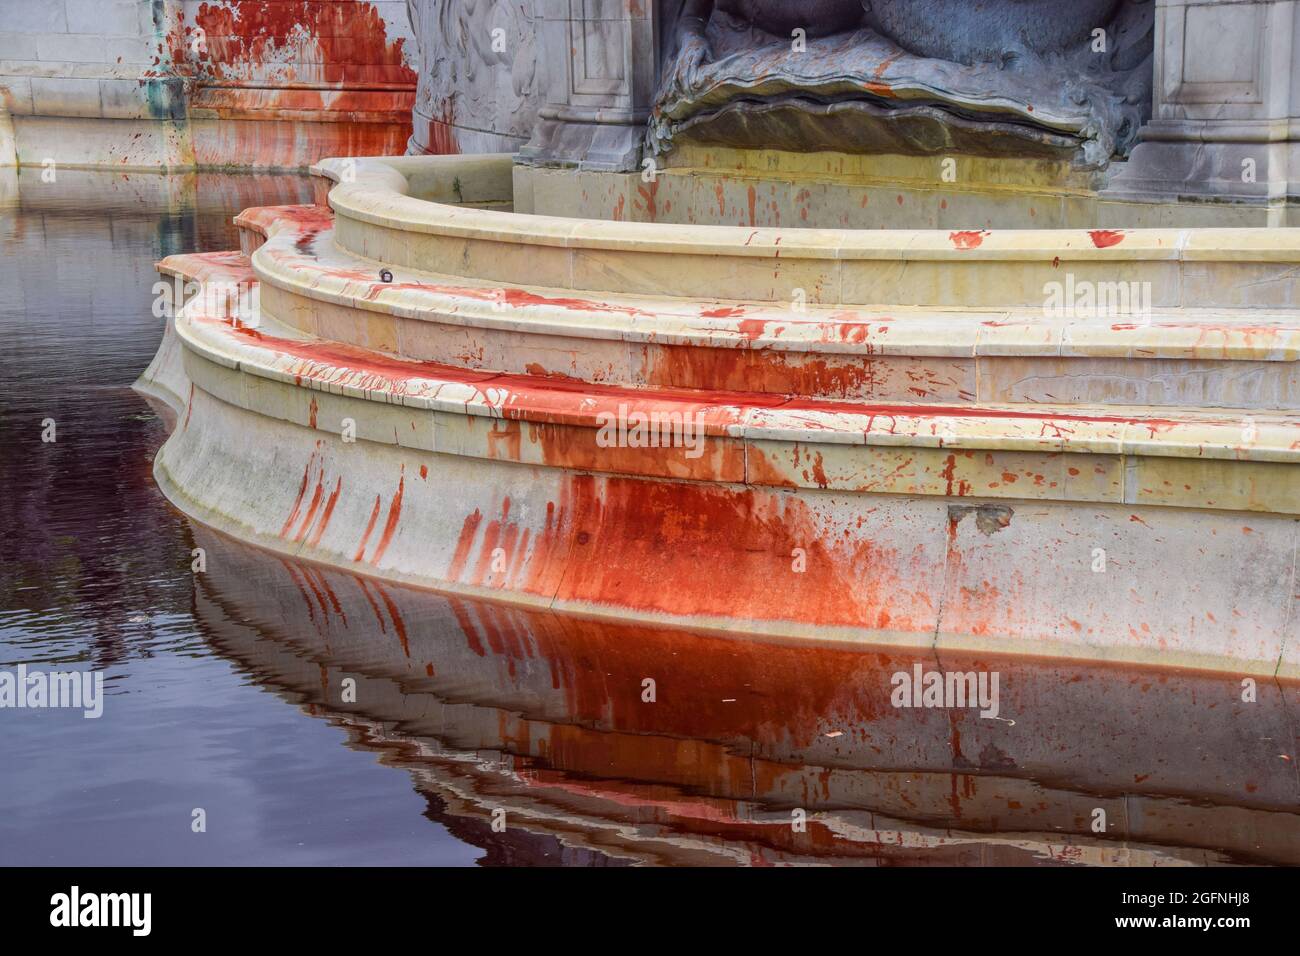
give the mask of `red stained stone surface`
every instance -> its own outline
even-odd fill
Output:
[[[1090,230],[1089,235],[1093,243],[1096,248],[1107,248],[1115,246],[1122,242],[1124,238],[1124,234],[1122,230]]]
[[[329,155],[380,155],[404,153],[411,131],[417,74],[407,61],[404,37],[392,37],[376,4],[330,0],[246,0],[200,4],[189,22],[182,13],[173,17],[146,78],[183,76],[190,91],[187,109],[197,165],[210,166],[303,167]]]

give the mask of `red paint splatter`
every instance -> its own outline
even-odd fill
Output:
[[[1091,230],[1088,234],[1096,248],[1106,248],[1114,246],[1123,241],[1124,235],[1123,230]]]
[[[648,220],[652,222],[656,220],[657,214],[656,196],[660,184],[657,178],[644,186],[638,186],[638,191],[644,203],[647,214]]]
[[[419,77],[405,62],[404,37],[389,41],[384,21],[377,7],[368,2],[326,3],[315,0],[279,0],[271,2],[229,4],[202,3],[195,14],[195,23],[204,30],[204,43],[197,55],[202,79],[252,83],[268,80],[271,72],[281,88],[294,84],[299,92],[319,92],[302,89],[310,84],[332,87],[414,87]],[[302,49],[305,42],[314,48],[310,52]]]
[[[745,309],[740,306],[722,307],[710,310],[701,311],[701,317],[710,318],[726,318],[739,316],[745,314]]]
[[[982,244],[983,237],[987,234],[987,230],[975,230],[971,231],[959,231],[951,232],[949,237],[956,249],[967,250],[977,248]]]

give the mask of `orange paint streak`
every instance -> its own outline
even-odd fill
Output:
[[[738,420],[745,408],[779,406],[790,411],[823,411],[874,416],[884,415],[924,419],[942,417],[971,417],[971,407],[934,403],[840,402],[805,396],[786,397],[749,392],[702,389],[686,394],[669,390],[614,386],[563,379],[542,379],[531,375],[482,373],[439,363],[398,359],[355,346],[284,339],[209,319],[196,320],[226,325],[227,334],[256,341],[261,346],[305,360],[294,372],[303,378],[338,383],[344,380],[359,387],[402,394],[405,384],[415,379],[460,382],[482,387],[489,384],[509,396],[503,410],[510,420],[593,425],[596,414],[626,403],[632,410],[680,412],[684,415],[704,414],[706,429],[713,434]],[[1178,427],[1186,423],[1165,417],[1088,414],[1052,410],[981,407],[979,418],[1042,421],[1047,428],[1062,422],[1133,424],[1155,431]],[[771,320],[744,320],[738,322],[738,330],[751,341],[764,334]],[[1197,419],[1200,424],[1236,424],[1236,419]]]
[[[514,585],[521,591],[555,593],[557,598],[679,614],[728,615],[741,606],[755,619],[805,619],[828,625],[870,626],[884,611],[890,615],[891,627],[903,631],[933,628],[928,597],[917,597],[908,582],[909,557],[863,535],[846,537],[829,534],[822,520],[803,501],[775,491],[572,475],[566,477],[555,517],[538,536],[524,579]],[[456,580],[463,580],[481,517],[476,513],[467,520],[457,549]],[[479,567],[503,538],[509,522],[502,518],[479,544]],[[797,547],[805,551],[810,574],[791,573],[792,554]],[[728,587],[720,589],[712,575],[699,575],[698,568],[728,568]],[[582,575],[561,575],[564,568],[577,560],[586,570]]]
[[[399,479],[399,485],[390,504],[384,528],[370,563],[377,566],[390,544],[399,521],[404,490],[404,473]]]
[[[487,435],[488,445],[488,458],[516,461],[520,460],[521,454],[521,428],[520,421],[514,421],[492,422],[491,428]]]
[[[648,221],[653,222],[656,220],[658,209],[657,211],[656,197],[660,182],[656,179],[644,186],[638,186],[638,192],[642,199],[646,210]]]
[[[305,466],[299,490],[289,515],[279,533],[279,537],[284,537],[297,519],[305,494],[309,479],[309,475],[315,456],[314,452]]]
[[[482,515],[477,509],[465,518],[448,571],[448,579],[452,581],[460,581],[469,558],[472,552],[477,530],[482,520]]]
[[[336,482],[336,486],[328,499],[320,521],[313,532],[307,542],[310,547],[314,547],[318,544],[330,521],[341,490],[341,475]]]
[[[295,536],[294,541],[302,541],[314,517],[323,497],[323,484],[324,472],[322,468],[307,512]]]
[[[357,550],[352,560],[359,563],[363,558],[365,548],[369,538],[375,526],[381,505],[381,497],[377,494],[375,498],[375,502],[370,516]]]
[[[356,579],[379,624],[382,635],[387,633],[386,621],[370,593],[369,588],[364,577],[356,576]]]
[[[376,582],[376,588],[393,621],[394,627],[405,656],[410,657],[409,641],[404,621],[398,609],[382,584]]]

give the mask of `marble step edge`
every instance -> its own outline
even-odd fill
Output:
[[[1246,228],[995,230],[951,231],[931,229],[901,230],[808,229],[644,223],[516,214],[420,199],[409,195],[412,176],[460,178],[468,168],[494,169],[507,161],[500,156],[478,157],[478,166],[465,164],[465,157],[404,157],[400,158],[326,159],[312,166],[312,173],[336,183],[328,198],[337,215],[399,231],[420,232],[491,241],[577,248],[636,250],[651,254],[719,255],[770,258],[998,261],[1002,260],[1065,261],[1172,260],[1234,262],[1300,262],[1300,229]]]
[[[528,377],[474,373],[397,360],[361,350],[322,343],[287,329],[237,329],[223,317],[204,316],[191,304],[176,321],[190,380],[228,403],[262,402],[258,412],[326,431],[342,432],[344,418],[352,418],[360,438],[448,453],[581,470],[695,480],[864,492],[1120,503],[1300,514],[1300,485],[1293,469],[1300,449],[1300,421],[1292,418],[1185,416],[1179,419],[1074,409],[1047,410],[886,408],[826,409],[834,403],[771,401],[764,406],[701,402],[699,395],[594,386],[575,389]],[[619,427],[632,427],[637,416],[666,423],[658,433],[668,437],[675,422],[692,422],[686,440],[648,449],[619,437]],[[429,429],[415,428],[413,409],[431,413]]]
[[[1124,315],[1074,319],[1045,316],[1043,310],[970,310],[878,307],[830,308],[808,305],[806,313],[773,304],[706,301],[601,294],[579,299],[555,289],[505,285],[388,266],[343,252],[330,244],[331,232],[320,222],[307,227],[297,218],[284,218],[267,224],[269,239],[252,255],[253,270],[261,281],[294,295],[363,310],[440,323],[532,333],[718,348],[871,355],[1058,357],[1295,361],[1300,358],[1300,312],[1245,309],[1161,310],[1142,316]],[[385,267],[393,274],[391,284],[380,280]]]

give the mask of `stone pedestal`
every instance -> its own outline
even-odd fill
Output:
[[[656,80],[656,22],[652,0],[541,0],[539,72],[544,84],[544,103],[531,139],[518,153],[521,163],[610,171],[629,171],[637,168]]]
[[[1290,0],[1157,0],[1155,81],[1152,121],[1144,127],[1131,158],[1110,182],[1103,195],[1118,198],[1184,198],[1259,203],[1280,203],[1300,200],[1300,72],[1295,63],[1300,47],[1300,3]]]

